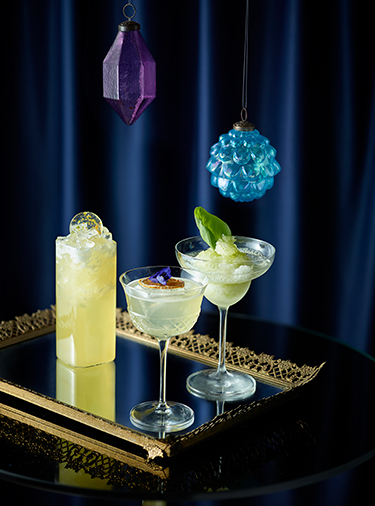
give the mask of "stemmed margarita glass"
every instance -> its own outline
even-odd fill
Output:
[[[204,274],[179,267],[156,266],[152,267],[137,268],[127,271],[120,276],[120,280],[125,292],[127,303],[127,308],[132,322],[137,329],[156,338],[159,344],[160,366],[160,381],[159,400],[142,402],[133,408],[130,413],[130,419],[135,426],[144,430],[152,432],[169,432],[181,430],[191,425],[194,420],[194,413],[191,408],[181,403],[166,401],[166,367],[168,344],[171,337],[187,332],[192,328],[199,316],[204,292],[208,283],[208,279]]]
[[[256,382],[249,374],[233,371],[227,371],[225,363],[226,338],[228,309],[244,297],[248,290],[252,280],[264,274],[272,265],[275,255],[275,248],[269,243],[256,239],[240,236],[234,236],[237,248],[246,255],[239,259],[232,257],[219,257],[214,261],[197,257],[200,252],[209,248],[205,241],[200,236],[185,239],[176,244],[175,251],[179,264],[184,268],[197,270],[207,275],[210,280],[205,292],[205,297],[219,309],[220,321],[219,344],[219,357],[217,370],[210,369],[197,372],[189,376],[187,380],[187,390],[198,397],[210,400],[225,401],[233,401],[243,399],[253,394],[256,389]]]

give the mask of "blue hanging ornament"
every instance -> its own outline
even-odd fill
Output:
[[[269,139],[259,133],[253,124],[247,121],[247,86],[248,64],[248,35],[249,13],[249,0],[247,0],[245,20],[245,32],[243,74],[242,101],[241,120],[233,125],[233,129],[219,137],[219,141],[210,148],[210,158],[205,168],[211,173],[211,184],[219,189],[220,193],[224,196],[240,202],[246,202],[261,198],[265,192],[273,187],[274,181],[274,176],[280,172],[281,168],[276,159],[276,149],[270,145]]]
[[[218,188],[223,197],[228,197],[235,201],[246,202],[261,198],[265,192],[273,187],[274,181],[274,176],[280,172],[281,168],[276,159],[276,149],[270,145],[269,139],[259,133],[255,126],[244,119],[234,124],[233,129],[219,137],[219,141],[211,147],[210,152],[211,156],[205,168],[211,173],[211,184]]]

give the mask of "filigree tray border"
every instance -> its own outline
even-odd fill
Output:
[[[300,366],[288,360],[277,359],[273,356],[264,353],[258,354],[247,348],[237,346],[229,342],[226,348],[226,363],[229,369],[234,369],[249,373],[261,382],[282,388],[287,389],[313,379],[320,370],[322,366],[309,366],[305,364]],[[9,345],[10,339],[14,345],[18,342],[45,334],[49,331],[54,331],[55,325],[55,310],[52,305],[51,309],[40,310],[30,316],[26,314],[9,321],[0,323],[0,348],[5,345]],[[217,341],[209,336],[196,334],[193,330],[171,339],[169,346],[169,352],[213,366],[217,364],[219,351]],[[118,335],[149,346],[158,347],[155,339],[137,330],[132,324],[128,313],[117,308],[116,323]]]
[[[256,379],[264,383],[284,389],[288,389],[311,380],[319,371],[321,366],[315,367],[304,365],[300,366],[288,360],[276,359],[272,356],[264,353],[258,354],[248,348],[237,346],[227,341],[226,350],[226,364],[229,370],[238,370],[250,374]],[[209,336],[197,334],[193,330],[170,339],[169,352],[215,367],[218,363],[219,353],[218,342]],[[157,343],[155,339],[137,330],[132,324],[128,312],[117,310],[117,331],[118,335],[152,346],[157,347]]]
[[[178,436],[169,436],[160,439],[149,436],[132,429],[101,418],[4,380],[0,379],[0,390],[7,399],[14,399],[31,404],[43,412],[34,416],[11,402],[0,402],[0,413],[38,429],[97,451],[99,447],[105,453],[121,462],[127,462],[137,467],[146,465],[153,472],[159,467],[155,463],[180,454],[186,450],[191,449],[217,435],[230,430],[239,423],[245,423],[249,420],[284,403],[298,394],[301,387],[314,379],[324,365],[313,367],[305,365],[300,367],[289,361],[276,359],[272,356],[264,354],[257,355],[253,351],[227,343],[227,360],[228,368],[242,370],[249,373],[258,380],[282,388],[282,392],[257,402],[241,405],[216,417],[212,420],[185,434]],[[26,314],[11,321],[0,323],[0,348],[11,345],[55,331],[55,310],[52,305],[50,309],[41,310],[31,315]],[[169,347],[170,352],[194,360],[215,366],[218,356],[218,345],[214,339],[190,331],[171,340]],[[157,347],[157,341],[134,328],[126,311],[117,309],[117,332],[119,336],[150,346]],[[53,418],[54,413],[79,425],[78,433],[76,427],[70,432]],[[84,436],[85,428],[95,429],[98,435],[91,439]],[[98,440],[108,435],[112,436],[115,441],[98,443]]]

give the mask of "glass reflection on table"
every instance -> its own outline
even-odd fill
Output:
[[[58,359],[56,361],[56,400],[60,401],[92,414],[108,420],[115,421],[116,417],[116,367],[114,362],[112,362],[90,367],[79,368],[68,365]],[[94,478],[81,469],[77,471],[72,469],[67,468],[65,463],[58,464],[58,474],[57,479],[59,483],[67,485],[85,487],[99,489],[110,489],[113,488],[100,478]]]
[[[98,367],[98,372],[93,368],[83,368],[81,372],[58,363],[55,353],[55,332],[1,349],[0,358],[0,378],[49,397],[53,398],[130,428],[134,429],[129,419],[130,410],[134,404],[143,398],[152,398],[158,391],[158,383],[154,380],[158,373],[158,350],[121,337],[117,337],[116,361]],[[197,416],[193,425],[184,431],[176,433],[178,435],[191,430],[209,421],[217,415],[216,402],[204,400],[191,395],[185,388],[186,377],[202,368],[202,363],[172,354],[171,352],[168,365],[170,378],[174,378],[169,388],[171,398],[180,398],[184,403],[191,404]],[[258,382],[257,392],[245,402],[250,403],[280,392],[279,388]],[[98,402],[90,406],[90,396],[79,391],[89,388],[90,381],[92,390],[97,393],[98,398],[104,395],[105,390],[108,394],[108,407],[100,406]],[[224,410],[231,410],[242,402],[226,402]],[[99,374],[105,375],[106,379],[100,387]],[[60,386],[69,379],[70,385]]]
[[[116,394],[116,366],[114,362],[99,365],[85,368],[78,368],[68,365],[58,359],[56,361],[56,399],[70,405],[108,420],[115,421],[116,415],[116,408],[115,404]]]

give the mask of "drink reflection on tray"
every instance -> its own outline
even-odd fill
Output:
[[[114,362],[107,363],[91,367],[78,368],[70,366],[58,359],[56,361],[56,399],[70,405],[108,420],[115,421],[116,415],[116,407],[115,403],[116,393],[116,367]],[[106,489],[113,488],[100,478],[94,478],[81,469],[77,471],[66,467],[66,463],[60,463],[58,467],[58,482],[67,485],[71,485],[84,487]]]

